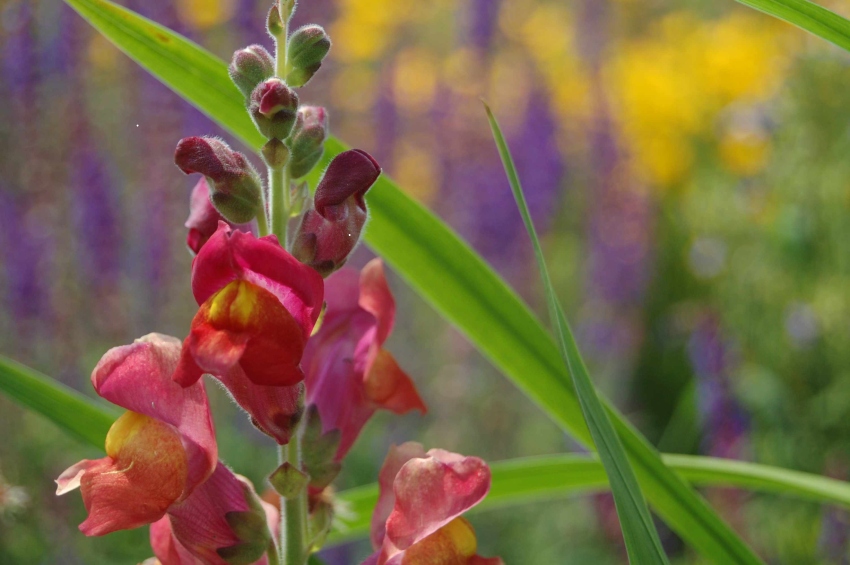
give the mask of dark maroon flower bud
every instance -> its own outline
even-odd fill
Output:
[[[324,144],[328,131],[328,113],[323,107],[313,106],[302,106],[298,111],[295,125],[289,143],[291,152],[290,171],[291,177],[295,179],[302,177],[311,171],[321,158],[324,148]]]
[[[234,53],[229,69],[230,77],[247,99],[257,85],[274,75],[274,61],[270,53],[262,45],[251,45]]]
[[[285,139],[290,133],[295,122],[299,103],[297,94],[278,78],[271,78],[257,85],[251,94],[249,110],[254,121],[261,133],[268,138]]]
[[[366,152],[354,149],[338,154],[331,162],[316,190],[313,209],[307,211],[303,217],[295,238],[292,253],[296,258],[312,267],[325,277],[343,265],[358,241],[367,217],[364,195],[380,175],[381,169],[377,162]]]
[[[312,24],[301,27],[292,34],[289,41],[289,62],[292,68],[286,78],[288,85],[295,87],[300,87],[307,83],[320,67],[322,61],[327,54],[331,46],[331,41],[324,29],[318,25]]]
[[[238,224],[247,223],[254,219],[261,210],[261,194],[262,186],[259,175],[244,155],[231,149],[226,143],[219,139],[208,137],[187,137],[179,142],[175,151],[175,163],[185,174],[202,173],[207,179],[213,205],[227,221]]]
[[[198,253],[203,246],[217,230],[219,221],[225,221],[235,229],[249,233],[253,231],[250,224],[234,224],[225,220],[221,214],[216,210],[211,201],[209,189],[206,177],[202,177],[195,186],[192,191],[190,199],[190,214],[184,225],[189,229],[187,237],[187,244],[194,254]]]

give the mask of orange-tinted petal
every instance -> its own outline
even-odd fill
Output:
[[[427,409],[410,377],[403,371],[390,353],[383,349],[379,349],[366,375],[363,383],[367,397],[378,406],[392,411],[397,414],[402,414],[415,409],[425,413]]]
[[[152,523],[162,517],[167,509],[182,496],[186,483],[188,464],[180,435],[174,428],[153,418],[128,411],[112,425],[106,441],[107,457],[91,463],[80,478],[80,488],[89,516],[79,527],[87,535],[99,535]]]
[[[192,323],[191,333],[187,339],[187,346],[198,366],[205,371],[219,375],[226,373],[238,363],[245,372],[247,378],[257,385],[274,386],[290,386],[302,381],[303,375],[298,367],[305,345],[305,340],[301,326],[274,295],[265,289],[244,280],[237,280],[228,284],[202,304]]]

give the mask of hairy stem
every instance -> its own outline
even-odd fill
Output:
[[[269,198],[269,205],[271,217],[271,233],[275,234],[284,248],[288,248],[287,235],[287,229],[289,214],[289,185],[287,172],[285,167],[276,169],[270,167],[268,171],[270,183]]]
[[[258,226],[258,233],[260,237],[264,236],[269,234],[269,229],[267,215],[267,208],[266,199],[267,198],[263,197],[262,202],[262,210],[257,214],[256,218]]]
[[[281,531],[281,547],[283,562],[287,565],[304,565],[308,557],[306,545],[307,531],[307,490],[306,485],[297,496],[289,499],[281,497],[281,514],[282,518]],[[301,450],[301,426],[299,425],[288,444],[280,447],[280,455],[279,459],[281,464],[288,462],[296,468],[302,471]]]

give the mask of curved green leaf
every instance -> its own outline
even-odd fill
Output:
[[[481,504],[471,510],[470,514],[497,509],[501,509],[531,502],[557,499],[574,495],[606,491],[608,487],[605,470],[596,457],[570,454],[508,460],[490,464],[493,478],[491,491]],[[795,497],[814,502],[835,504],[850,510],[850,483],[810,474],[751,463],[705,457],[677,455],[664,455],[663,460],[684,478],[695,485],[708,486],[735,487]],[[329,535],[329,545],[337,544],[368,536],[370,517],[378,496],[378,484],[371,484],[340,492],[338,496],[344,508],[338,527]]]
[[[806,0],[737,0],[738,2],[793,24],[839,46],[846,50],[850,51],[850,22],[827,9]]]
[[[591,380],[563,311],[554,290],[537,233],[532,220],[512,157],[497,120],[488,105],[484,103],[486,114],[519,211],[532,242],[536,260],[544,287],[552,323],[556,329],[555,335],[565,365],[571,374],[585,420],[609,480],[629,559],[633,563],[669,563],[658,535],[637,480],[622,445]]]
[[[109,428],[120,413],[102,405],[57,381],[13,360],[0,355],[0,389],[23,406],[43,415],[67,431],[84,441],[102,449]]]

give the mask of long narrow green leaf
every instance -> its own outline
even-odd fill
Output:
[[[471,510],[469,514],[516,506],[534,501],[552,500],[573,495],[605,491],[609,488],[604,468],[596,458],[592,456],[567,454],[561,455],[516,459],[492,463],[492,489],[483,502]],[[664,455],[663,460],[684,478],[695,485],[735,487],[794,497],[814,502],[835,504],[850,510],[850,483],[801,472],[737,461],[684,455]],[[372,484],[339,492],[338,497],[344,504],[346,515],[339,526],[329,537],[329,544],[338,544],[368,535],[371,514],[378,497],[378,484]]]
[[[737,0],[738,2],[786,21],[814,34],[850,52],[850,21],[834,13],[827,9],[806,0]]]
[[[468,245],[431,213],[399,190],[388,178],[382,176],[366,197],[371,217],[365,241],[447,319],[458,327],[512,381],[562,426],[588,445],[592,440],[583,419],[577,399],[554,342],[525,304]],[[241,106],[243,98],[229,82],[225,63],[200,47],[165,28],[105,0],[65,0],[116,46],[254,150],[263,143]],[[659,460],[647,442],[616,412],[608,412],[635,467],[644,492],[660,516],[686,540],[706,556],[722,563],[756,563],[736,534],[700,498]],[[326,145],[326,159],[338,152],[345,146],[333,137]]]
[[[104,445],[106,434],[119,413],[97,403],[74,390],[26,366],[0,355],[0,390],[24,406],[47,417],[62,428],[84,441],[102,449]]]
[[[484,108],[518,208],[529,236],[532,242],[537,264],[544,287],[552,323],[556,329],[556,338],[563,359],[571,374],[585,420],[590,431],[610,483],[629,559],[633,563],[668,563],[641,489],[618,436],[601,403],[577,347],[570,328],[554,290],[539,240],[510,151],[497,120],[486,102]]]

